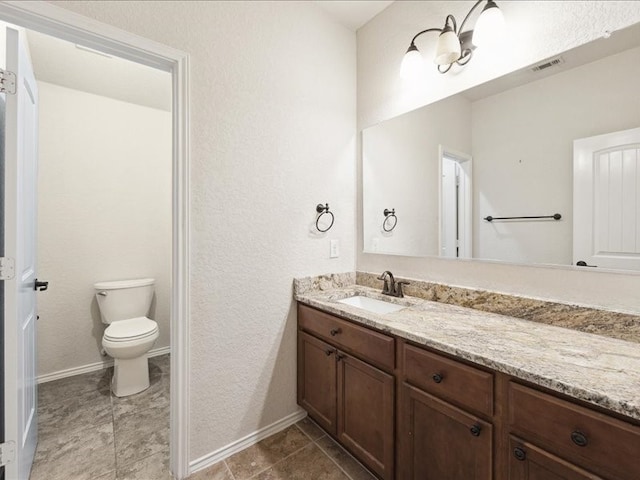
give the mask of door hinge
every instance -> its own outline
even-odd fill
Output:
[[[4,93],[15,94],[16,92],[16,74],[10,71],[0,69],[0,93]]]
[[[15,461],[15,442],[9,440],[8,442],[0,444],[0,466],[4,466]]]
[[[0,280],[10,280],[14,278],[15,274],[15,259],[8,257],[0,257]]]

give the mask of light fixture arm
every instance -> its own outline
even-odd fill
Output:
[[[411,41],[411,45],[414,45],[416,39],[420,36],[425,33],[432,32],[442,32],[442,29],[438,28],[429,28],[419,32],[413,37]]]
[[[458,34],[462,33],[464,27],[467,21],[470,17],[473,12],[484,0],[478,0],[470,10],[464,19],[460,27],[460,31],[456,31]]]
[[[457,23],[454,16],[450,14],[448,14],[445,20],[445,29],[448,24],[450,20],[453,25],[453,31],[456,35],[459,33],[457,29]]]

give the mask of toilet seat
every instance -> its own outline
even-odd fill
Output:
[[[129,319],[117,321],[110,324],[106,329],[104,333],[104,340],[111,342],[128,342],[134,340],[141,340],[158,334],[158,326],[156,322],[146,317],[137,317]]]

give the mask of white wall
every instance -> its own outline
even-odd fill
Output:
[[[462,19],[474,2],[395,2],[358,31],[358,129],[364,128],[522,67],[598,38],[606,30],[614,31],[640,21],[640,2],[575,1],[553,2],[499,1],[507,20],[510,37],[501,56],[478,50],[470,64],[447,75],[432,73],[419,85],[402,84],[398,74],[402,57],[413,35],[426,27],[439,25],[449,12]],[[575,270],[568,268],[552,268],[499,264],[487,262],[377,255],[358,253],[357,269],[376,272],[391,269],[395,274],[460,285],[634,312],[640,312],[640,276]],[[433,36],[422,40],[417,46],[428,54],[436,46]],[[362,252],[363,243],[361,227],[357,252]],[[361,216],[361,202],[358,208]]]
[[[474,257],[526,263],[572,264],[573,204],[573,140],[638,127],[640,123],[640,97],[637,86],[640,75],[640,47],[530,83],[472,103],[472,124],[474,169]],[[562,213],[561,221],[521,222],[486,222],[481,219],[487,216],[548,215]]]
[[[363,200],[364,250],[371,252],[379,252],[391,254],[401,254],[409,252],[416,256],[437,255],[439,251],[439,183],[440,145],[459,152],[471,153],[471,103],[461,96],[456,96],[433,105],[432,108],[421,109],[367,128],[362,132],[363,146],[363,181],[367,186]],[[383,210],[395,208],[398,223],[391,233],[382,231]]]
[[[190,53],[191,175],[191,458],[199,458],[296,411],[296,318],[292,296],[292,277],[353,270],[355,265],[355,34],[335,22],[310,2],[83,2],[55,2],[61,6]],[[325,236],[315,235],[309,230],[315,219],[315,205],[328,202],[336,217],[334,228]],[[329,260],[329,239],[341,241],[341,257]]]
[[[156,298],[150,315],[159,323],[160,336],[154,348],[169,346],[169,308],[171,252],[171,113],[62,87],[39,81],[39,161],[38,246],[39,278],[49,281],[49,290],[38,295],[38,374],[42,375],[99,362],[105,359],[100,353],[103,330],[93,288],[95,282],[122,279],[151,277],[156,279]]]

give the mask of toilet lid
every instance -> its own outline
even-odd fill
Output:
[[[122,341],[149,336],[157,332],[158,328],[157,323],[154,321],[145,317],[138,317],[125,320],[117,321],[110,324],[105,331],[104,334],[105,339],[113,341]]]

